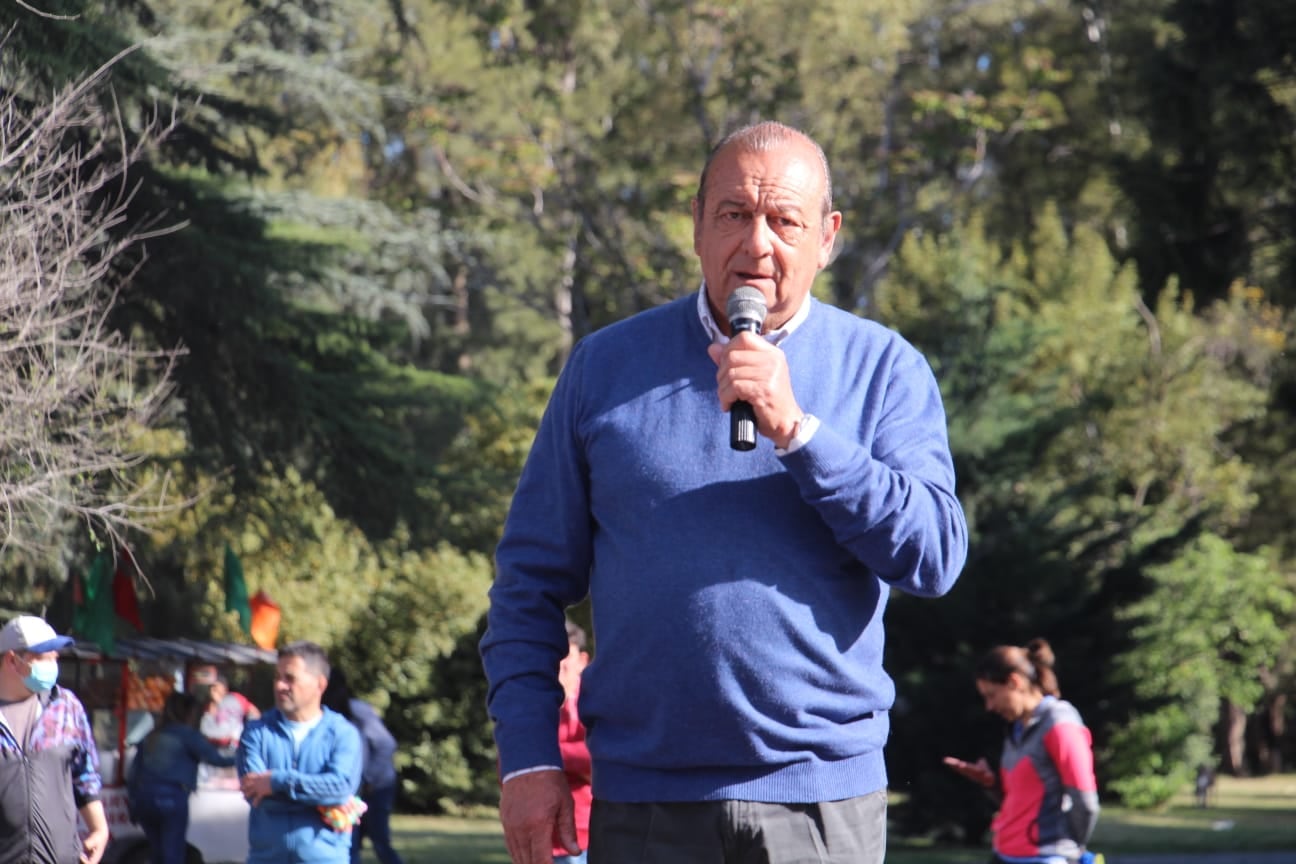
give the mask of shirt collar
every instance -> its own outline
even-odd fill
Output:
[[[712,313],[707,299],[705,282],[703,282],[697,296],[698,315],[704,328],[714,343],[727,344],[729,339],[721,330]],[[778,345],[803,323],[808,316],[810,308],[810,294],[806,295],[801,306],[794,315],[781,329],[763,331],[762,336],[772,344]]]

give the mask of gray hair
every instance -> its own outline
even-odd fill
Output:
[[[774,121],[764,121],[744,126],[726,135],[710,152],[704,164],[700,177],[696,197],[700,207],[704,203],[706,183],[712,163],[719,154],[732,145],[741,152],[754,153],[767,152],[777,147],[796,141],[806,142],[813,148],[821,164],[824,183],[824,192],[821,215],[826,219],[832,211],[832,187],[831,174],[826,156],[821,146],[807,134],[790,126]]]
[[[300,657],[307,669],[316,674],[321,675],[327,679],[330,675],[331,669],[325,650],[316,643],[305,640],[300,640],[287,644],[278,650],[278,659]]]

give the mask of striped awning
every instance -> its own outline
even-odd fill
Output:
[[[93,642],[79,641],[61,651],[63,655],[87,660],[106,659],[177,661],[209,663],[220,665],[237,665],[276,664],[278,652],[250,645],[206,640],[196,640],[184,638],[166,639],[147,637],[117,638],[111,652],[104,652]]]

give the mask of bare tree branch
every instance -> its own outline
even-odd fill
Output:
[[[154,220],[128,226],[129,208],[138,188],[130,184],[129,170],[176,122],[155,122],[138,138],[128,135],[118,111],[105,109],[97,97],[113,65],[133,49],[128,49],[79,81],[46,99],[26,98],[15,88],[0,93],[0,334],[0,547],[40,551],[53,526],[75,520],[85,522],[116,546],[127,529],[138,526],[165,505],[159,490],[140,486],[130,471],[148,455],[139,440],[170,393],[171,373],[178,351],[146,349],[110,326],[110,312],[145,256],[143,248],[135,250],[136,267],[122,275],[122,255],[148,239],[180,228]]]
[[[18,5],[38,16],[54,20],[62,20],[66,21],[75,20],[81,16],[77,15],[62,15],[43,11],[29,4],[23,0],[14,0]]]

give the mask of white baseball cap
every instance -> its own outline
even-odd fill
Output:
[[[57,634],[41,617],[24,615],[12,619],[0,631],[0,654],[11,651],[20,652],[28,652],[38,654],[58,650],[74,642],[73,638]]]

